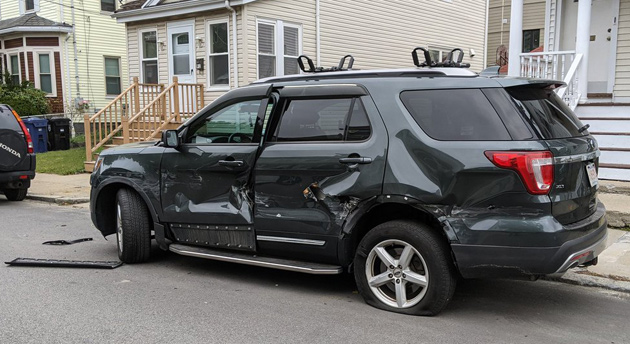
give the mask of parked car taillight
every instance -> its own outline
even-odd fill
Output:
[[[27,152],[30,154],[34,153],[34,148],[31,136],[28,130],[23,122],[20,117],[14,109],[12,112],[19,124],[24,134],[27,141]]]
[[[485,151],[486,157],[498,167],[513,170],[519,174],[525,185],[529,193],[537,195],[548,194],[554,181],[554,175],[553,156],[551,152],[547,151]]]

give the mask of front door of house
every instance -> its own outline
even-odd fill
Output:
[[[592,0],[591,28],[590,33],[588,84],[588,93],[612,93],[614,84],[614,68],[616,55],[615,51],[617,36],[617,31],[618,9],[615,4],[618,6],[618,0]]]
[[[192,84],[196,82],[195,74],[196,74],[194,59],[195,55],[194,34],[193,36],[194,22],[190,21],[169,23],[167,27],[168,43],[169,78],[172,83],[173,77],[177,77],[180,84]],[[193,107],[193,99],[188,99],[191,97],[185,92],[179,92],[179,107],[180,113],[186,113],[192,111]]]

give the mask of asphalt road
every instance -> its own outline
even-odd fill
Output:
[[[597,289],[544,281],[466,281],[460,284],[450,305],[437,317],[412,317],[385,312],[367,306],[356,292],[353,280],[347,276],[313,276],[185,257],[156,251],[151,264],[126,265],[114,270],[18,267],[0,266],[0,343],[537,343],[630,343],[630,295]],[[0,258],[3,262],[19,257],[94,260],[117,260],[115,237],[107,241],[100,236],[89,220],[89,211],[84,207],[60,206],[28,201],[10,204],[0,195]],[[93,236],[94,241],[65,246],[49,246],[40,244],[46,240],[73,239]]]

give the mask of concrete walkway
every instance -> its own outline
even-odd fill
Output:
[[[607,208],[607,213],[609,224],[608,248],[600,255],[598,265],[585,268],[572,269],[563,276],[555,280],[583,285],[601,287],[621,291],[630,292],[630,231],[619,230],[614,228],[630,228],[630,182],[600,181],[600,191],[599,198]],[[31,199],[62,204],[72,204],[89,202],[90,187],[89,182],[90,174],[82,174],[63,176],[39,173],[33,181],[27,197]]]

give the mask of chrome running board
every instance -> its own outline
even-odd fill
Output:
[[[254,255],[242,252],[224,251],[201,247],[191,246],[179,244],[170,244],[169,251],[182,255],[215,260],[242,264],[284,270],[312,274],[321,274],[326,275],[339,274],[343,272],[342,266],[340,266],[314,263],[292,260]]]

